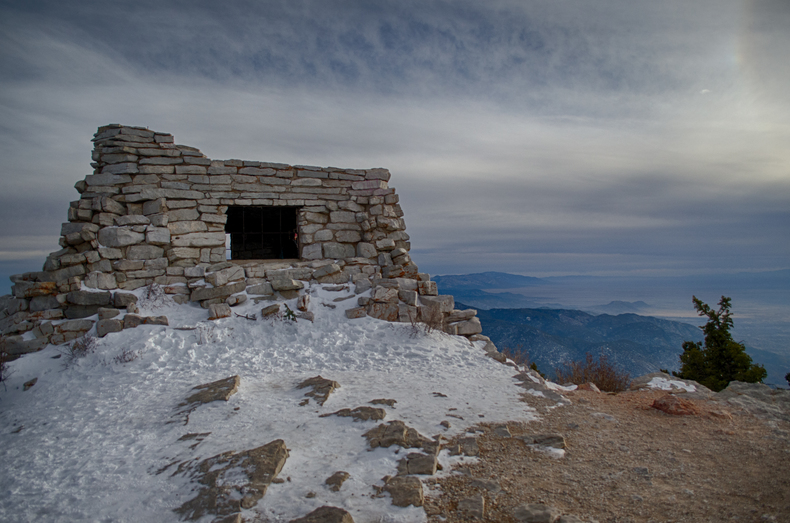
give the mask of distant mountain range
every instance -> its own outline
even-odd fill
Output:
[[[782,311],[789,311],[785,290],[790,271],[783,270],[765,273],[669,278],[560,277],[556,278],[539,278],[496,272],[431,277],[437,282],[440,293],[454,295],[457,308],[475,308],[483,326],[483,333],[491,338],[500,350],[507,347],[525,352],[541,371],[554,376],[554,369],[566,362],[583,360],[588,351],[594,355],[607,354],[614,363],[634,377],[661,369],[678,370],[683,341],[700,341],[702,320],[695,317],[678,318],[661,310],[680,308],[667,305],[667,289],[679,291],[691,310],[690,298],[695,288],[720,289],[722,293],[750,288],[753,292],[736,303],[736,318],[739,304],[752,306],[752,314],[741,320],[736,319],[736,328],[747,334],[744,341],[737,332],[736,339],[746,345],[747,351],[756,363],[763,364],[768,372],[767,382],[786,388],[785,374],[790,370],[790,354],[781,351],[790,335]],[[657,300],[659,304],[613,299],[617,292],[632,287],[642,290],[647,301]],[[755,309],[753,296],[763,300],[764,308]],[[750,339],[756,340],[765,350],[755,348],[748,343]],[[647,314],[672,317],[664,320]],[[585,304],[574,304],[582,298],[586,298]],[[755,314],[754,310],[762,310],[764,314]]]
[[[689,340],[700,341],[702,337],[700,329],[684,323],[633,314],[607,315],[593,315],[579,310],[543,309],[503,309],[477,310],[485,335],[490,337],[500,350],[506,347],[528,354],[530,361],[535,362],[540,370],[549,375],[554,375],[554,369],[567,362],[583,360],[588,352],[597,358],[601,354],[606,354],[615,365],[628,372],[634,377],[662,369],[677,370],[679,363],[678,357],[683,341]],[[469,308],[462,303],[458,303],[457,308]]]

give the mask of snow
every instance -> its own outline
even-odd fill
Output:
[[[654,377],[645,385],[650,388],[669,391],[675,389],[681,389],[687,392],[696,392],[696,387],[683,381],[666,379],[661,377]]]
[[[365,405],[378,397],[398,400],[383,422],[400,419],[427,437],[463,435],[478,422],[534,421],[535,411],[519,399],[524,390],[513,377],[516,370],[485,356],[482,341],[472,344],[464,338],[366,318],[348,320],[343,311],[356,305],[356,298],[334,303],[333,299],[350,295],[350,291],[332,292],[319,285],[309,289],[315,321],[249,320],[235,316],[210,323],[206,311],[195,305],[178,306],[167,300],[141,301],[141,315],[167,315],[170,326],[144,325],[99,339],[95,352],[71,362],[54,346],[12,362],[6,388],[0,387],[0,463],[0,521],[179,521],[173,510],[194,496],[195,483],[182,475],[173,475],[176,465],[157,475],[157,471],[175,462],[208,458],[222,452],[252,449],[281,437],[291,453],[279,477],[288,481],[272,485],[256,507],[244,512],[244,518],[287,522],[325,504],[346,508],[356,521],[419,522],[427,520],[423,508],[391,506],[389,497],[374,498],[373,485],[383,485],[382,477],[395,474],[400,448],[370,450],[362,434],[378,424],[322,414]],[[229,399],[200,406],[187,418],[176,411],[194,386],[237,374],[242,378],[238,392]],[[298,406],[308,389],[296,388],[302,380],[318,375],[341,383],[324,405]],[[328,490],[324,480],[340,469],[352,475],[339,492]],[[253,315],[268,303],[249,300],[233,310],[240,315]],[[469,458],[449,457],[444,451],[439,460],[445,467]],[[116,356],[135,353],[140,356],[128,363],[117,363]],[[211,433],[203,438],[178,440],[188,433]],[[23,391],[24,382],[39,378],[31,390]],[[451,421],[449,430],[439,425],[442,420]],[[286,303],[295,311],[295,299]]]

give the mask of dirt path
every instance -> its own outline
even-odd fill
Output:
[[[745,412],[704,400],[692,400],[701,413],[696,416],[672,416],[650,407],[652,401],[666,393],[657,391],[630,391],[614,395],[581,391],[564,393],[572,404],[555,408],[553,402],[525,394],[524,400],[537,409],[543,419],[535,423],[509,425],[512,437],[494,435],[491,426],[477,439],[481,454],[478,462],[456,470],[451,476],[427,481],[426,511],[432,522],[473,520],[457,510],[460,500],[483,494],[486,511],[483,521],[514,522],[513,509],[522,503],[544,503],[586,521],[613,522],[746,522],[767,521],[790,522],[790,424],[760,420]],[[564,436],[567,448],[561,459],[527,446],[518,436],[529,434],[558,434]]]

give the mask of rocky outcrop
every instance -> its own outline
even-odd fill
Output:
[[[228,516],[253,507],[265,494],[268,487],[276,478],[288,458],[288,451],[283,440],[275,440],[263,446],[237,453],[231,451],[217,455],[196,463],[181,464],[176,474],[187,475],[202,485],[195,497],[181,505],[175,512],[189,520],[196,520],[206,515]]]

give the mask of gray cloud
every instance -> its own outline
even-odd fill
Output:
[[[769,269],[787,266],[790,183],[787,175],[790,104],[786,90],[788,38],[780,28],[788,12],[780,2],[625,3],[621,2],[290,2],[77,3],[49,2],[1,3],[0,60],[0,171],[5,189],[0,196],[0,260],[29,256],[38,265],[53,242],[69,200],[78,198],[72,184],[89,172],[90,139],[97,126],[114,121],[174,133],[178,142],[200,147],[208,156],[356,167],[389,166],[403,202],[417,262],[434,273],[497,269],[526,273]]]

